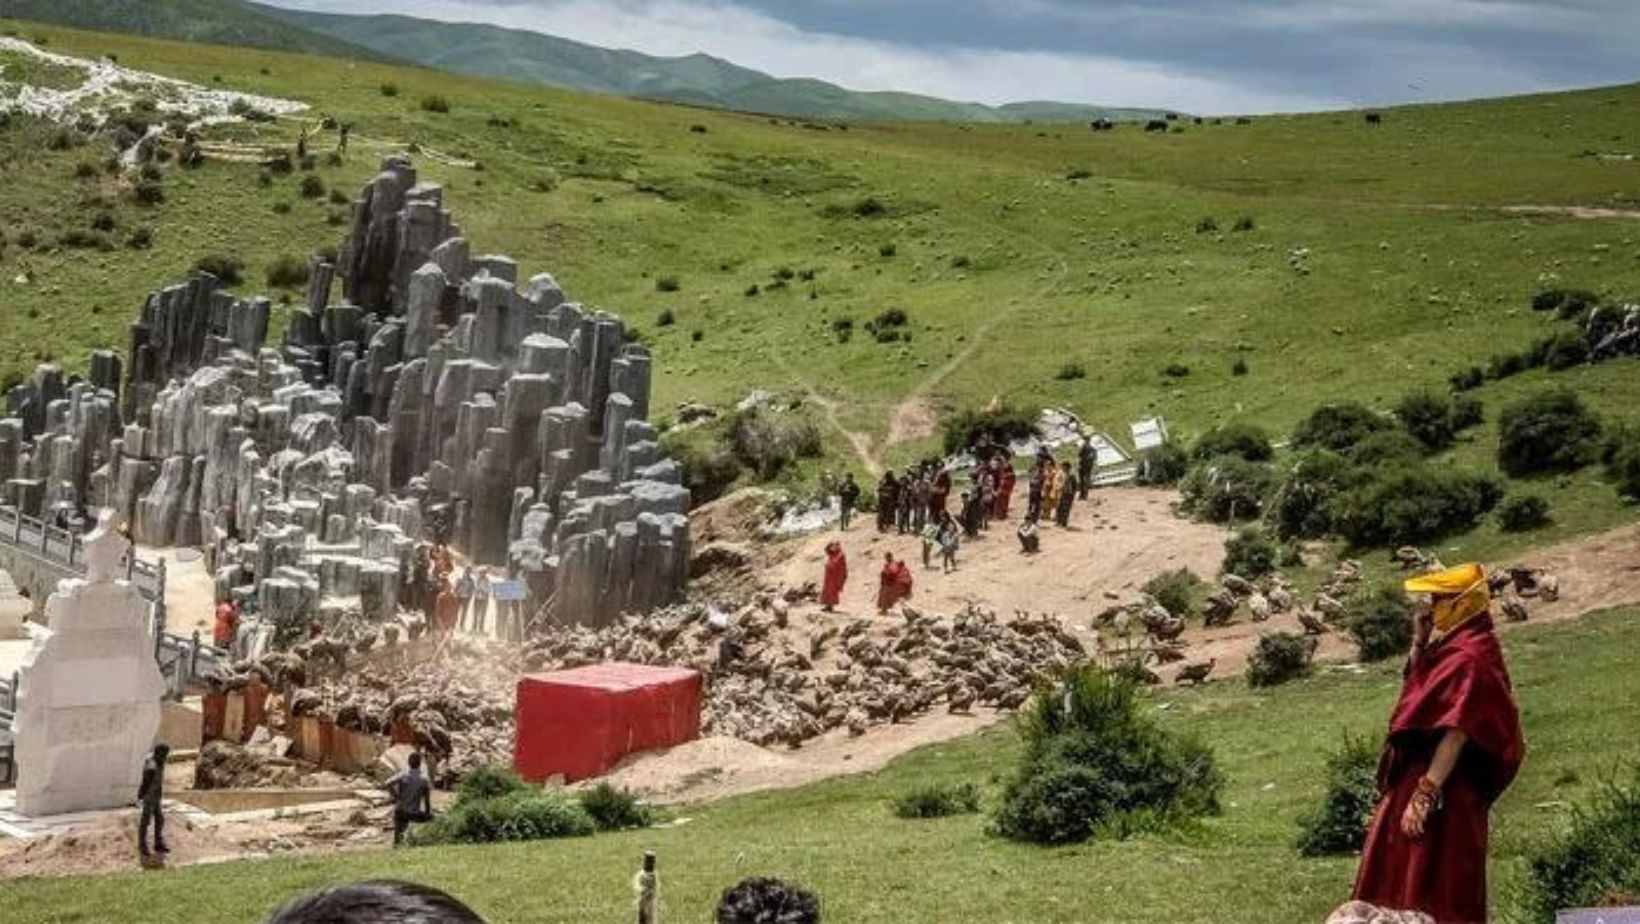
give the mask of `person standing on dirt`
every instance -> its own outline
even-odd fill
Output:
[[[487,567],[480,567],[477,572],[474,595],[472,623],[472,632],[480,635],[485,634],[487,627],[487,619],[493,591],[493,586]]]
[[[138,846],[140,855],[145,861],[155,854],[165,855],[170,852],[164,838],[164,821],[162,809],[164,774],[169,752],[168,744],[156,744],[144,763],[137,797],[141,808],[138,829]],[[150,851],[148,833],[151,825],[153,830],[152,851]]]
[[[957,568],[957,555],[960,539],[960,530],[956,523],[949,513],[941,512],[938,528],[937,540],[941,556],[943,573],[949,573]]]
[[[885,472],[877,487],[877,528],[880,534],[893,530],[898,507],[900,484],[891,470]]]
[[[859,503],[860,489],[854,478],[853,474],[850,472],[845,474],[842,482],[837,489],[840,517],[840,529],[845,530],[849,527],[853,514]]]
[[[338,144],[337,149],[339,153],[346,153],[350,134],[352,128],[351,123],[338,123]]]
[[[238,606],[231,599],[219,602],[214,610],[213,643],[215,647],[231,651],[236,638],[240,617]]]
[[[393,845],[400,846],[412,822],[420,823],[433,820],[430,798],[430,783],[422,770],[423,758],[419,752],[412,752],[409,756],[407,769],[391,777],[383,786],[394,799],[393,832]]]
[[[454,585],[454,594],[460,605],[458,624],[463,628],[469,627],[474,598],[477,592],[477,582],[472,569],[469,565]]]
[[[1089,493],[1093,472],[1097,462],[1097,450],[1093,443],[1091,436],[1085,435],[1078,452],[1077,488],[1080,500],[1084,501],[1088,500]]]
[[[884,615],[897,603],[912,598],[913,576],[903,561],[895,559],[891,552],[885,552],[884,565],[880,574],[880,582],[877,602],[879,614]]]
[[[1062,528],[1068,527],[1070,516],[1080,483],[1077,477],[1072,471],[1072,467],[1070,461],[1064,461],[1062,465],[1060,488],[1054,513],[1056,525]]]
[[[839,601],[848,577],[847,559],[841,544],[835,541],[827,544],[822,589],[820,599],[824,612],[834,612]]]
[[[1031,474],[1028,487],[1028,502],[1026,518],[1033,521],[1039,519],[1041,515],[1047,476],[1043,459],[1039,456]]]

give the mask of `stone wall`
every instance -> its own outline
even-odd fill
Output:
[[[131,331],[127,358],[104,352],[93,357],[91,380],[77,380],[48,365],[9,395],[10,416],[0,421],[0,500],[41,516],[91,505],[111,507],[142,545],[204,545],[214,553],[221,588],[254,584],[265,614],[294,628],[324,596],[359,593],[377,619],[391,616],[415,542],[442,538],[474,560],[519,574],[556,621],[605,624],[623,611],[645,611],[676,599],[687,576],[689,494],[647,420],[653,360],[616,316],[570,303],[550,274],[519,281],[517,265],[505,256],[475,255],[444,206],[441,187],[419,182],[408,159],[389,158],[355,203],[352,226],[334,265],[315,258],[305,301],[293,310],[283,343],[268,345],[270,301],[232,296],[204,273],[148,297]]]

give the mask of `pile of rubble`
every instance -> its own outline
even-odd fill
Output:
[[[608,660],[693,667],[709,678],[704,726],[708,733],[727,735],[761,745],[782,743],[793,746],[839,727],[859,735],[873,725],[901,721],[943,705],[951,712],[964,712],[976,706],[1011,709],[1023,704],[1038,681],[1085,657],[1083,647],[1053,616],[1020,614],[1008,620],[974,606],[949,619],[927,616],[907,606],[897,622],[863,619],[802,629],[790,624],[786,603],[770,598],[729,615],[704,604],[679,605],[602,629],[568,628],[553,631],[526,647],[525,667],[531,670],[560,669]]]

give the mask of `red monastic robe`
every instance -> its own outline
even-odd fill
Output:
[[[880,611],[885,611],[897,603],[912,596],[913,577],[903,561],[897,560],[884,566],[881,573],[878,597],[878,607]]]
[[[1441,924],[1467,924],[1487,921],[1488,811],[1511,783],[1524,757],[1524,743],[1510,681],[1490,615],[1484,614],[1467,621],[1409,665],[1378,771],[1379,802],[1367,835],[1353,897],[1387,909],[1423,911]],[[1460,728],[1468,739],[1442,793],[1443,805],[1431,815],[1422,838],[1408,838],[1400,829],[1401,818],[1445,730]]]
[[[824,580],[820,600],[823,606],[836,606],[839,602],[848,574],[846,555],[840,550],[833,554],[828,552],[824,570]]]
[[[1008,517],[1012,494],[1016,483],[1016,474],[1011,464],[1004,464],[999,470],[992,515],[994,519],[1004,519]]]

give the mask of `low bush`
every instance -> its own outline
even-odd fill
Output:
[[[1393,407],[1393,414],[1407,433],[1422,444],[1426,451],[1437,452],[1447,449],[1452,445],[1457,432],[1453,420],[1451,398],[1428,391],[1416,391],[1405,396]]]
[[[1531,853],[1521,898],[1521,920],[1553,924],[1560,909],[1635,904],[1640,892],[1640,771],[1632,771],[1632,778],[1604,785],[1588,803],[1575,807],[1570,824],[1560,833],[1549,836]]]
[[[1138,460],[1137,484],[1148,486],[1171,486],[1184,478],[1189,469],[1190,461],[1188,453],[1180,444],[1169,442],[1140,454]]]
[[[1403,430],[1397,428],[1369,436],[1350,449],[1347,456],[1354,465],[1365,467],[1386,467],[1397,464],[1415,465],[1423,463],[1424,446]]]
[[[1341,621],[1356,644],[1362,661],[1373,662],[1405,654],[1410,648],[1413,630],[1412,617],[1414,607],[1398,582],[1391,581],[1358,593],[1346,601]]]
[[[830,328],[838,343],[848,343],[852,337],[854,326],[853,318],[844,317],[831,320]]]
[[[1261,462],[1251,462],[1233,454],[1199,463],[1181,481],[1182,504],[1185,510],[1212,522],[1221,523],[1257,518],[1261,514],[1266,498],[1272,494],[1276,478],[1270,466]]]
[[[890,242],[882,244],[879,248],[879,255],[884,258],[891,258],[897,255],[897,244]]]
[[[1308,857],[1353,854],[1363,847],[1369,822],[1377,803],[1376,772],[1379,754],[1368,739],[1346,735],[1338,748],[1325,755],[1324,792],[1321,803],[1299,817],[1299,833],[1295,846],[1301,855]]]
[[[153,240],[153,230],[143,225],[131,231],[126,242],[127,247],[134,250],[145,250],[151,247]]]
[[[656,279],[655,284],[655,288],[657,292],[668,293],[678,292],[681,287],[681,283],[677,276],[661,276]]]
[[[1617,443],[1610,449],[1605,463],[1607,476],[1614,484],[1621,496],[1634,500],[1640,501],[1640,437],[1631,436]]]
[[[1233,232],[1246,232],[1254,230],[1256,225],[1254,218],[1250,216],[1242,216],[1236,220],[1232,228]]]
[[[1216,813],[1224,780],[1209,749],[1193,739],[1181,738],[1159,726],[1140,702],[1134,684],[1087,664],[1069,673],[1058,688],[1032,698],[1018,722],[1025,749],[1018,770],[1007,782],[992,819],[995,832],[1010,839],[1049,844],[1076,843],[1097,835],[1123,837],[1193,817]]]
[[[1001,401],[983,409],[969,409],[958,413],[947,420],[943,429],[943,447],[947,455],[965,451],[977,443],[982,435],[987,436],[993,444],[1005,444],[1010,441],[1029,437],[1035,433],[1035,415]]]
[[[1541,353],[1542,365],[1553,371],[1562,371],[1588,362],[1590,357],[1589,347],[1581,333],[1574,331],[1562,331],[1534,345],[1534,353]]]
[[[309,262],[290,255],[280,255],[266,269],[266,283],[271,288],[294,288],[306,285],[310,274]]]
[[[1460,433],[1483,423],[1485,419],[1484,406],[1480,399],[1467,395],[1459,395],[1453,396],[1452,401],[1451,421],[1454,428]]]
[[[532,788],[514,770],[502,765],[482,764],[463,775],[457,787],[457,801],[489,799]]]
[[[676,322],[675,313],[670,309],[663,309],[657,317],[656,324],[657,327],[668,327],[673,326]]]
[[[166,199],[162,180],[156,177],[142,176],[132,185],[130,194],[135,203],[142,206],[151,206],[160,204]]]
[[[1540,292],[1532,298],[1531,306],[1534,311],[1545,312],[1555,312],[1559,317],[1568,318],[1578,315],[1599,303],[1599,298],[1596,294],[1584,290],[1556,288]]]
[[[207,273],[214,276],[226,286],[236,286],[243,282],[244,262],[236,256],[220,254],[210,254],[196,260],[192,268],[195,272]]]
[[[1215,218],[1209,216],[1198,220],[1195,228],[1196,234],[1205,234],[1217,232],[1219,230],[1219,226]]]
[[[1564,472],[1576,470],[1595,460],[1600,452],[1601,423],[1575,393],[1563,390],[1543,392],[1523,399],[1504,408],[1499,417],[1498,463],[1511,476],[1518,477],[1547,472]]]
[[[820,431],[812,421],[802,417],[772,413],[755,407],[741,412],[729,423],[727,445],[741,463],[764,480],[773,480],[799,459],[819,457],[823,449]]]
[[[422,98],[419,104],[423,111],[440,114],[449,113],[451,106],[447,98],[439,95],[430,95]]]
[[[1244,357],[1238,356],[1232,365],[1231,370],[1232,377],[1239,377],[1247,375],[1249,371],[1248,365]]]
[[[384,82],[379,87],[379,91],[382,96],[391,98],[399,95],[399,89],[396,84],[389,82]]]
[[[599,831],[616,831],[649,827],[654,822],[654,813],[629,790],[616,788],[605,781],[578,793],[578,800]]]
[[[1538,495],[1526,494],[1507,498],[1499,506],[1497,513],[1500,528],[1507,532],[1520,532],[1533,530],[1547,525],[1550,521],[1550,506],[1547,500]]]
[[[1202,436],[1193,447],[1193,455],[1198,459],[1210,459],[1222,456],[1235,456],[1251,462],[1267,461],[1274,455],[1270,440],[1265,431],[1254,425],[1246,423],[1231,423],[1214,428]]]
[[[1493,476],[1440,468],[1424,464],[1400,464],[1375,473],[1371,480],[1337,497],[1331,507],[1337,532],[1357,546],[1394,545],[1424,542],[1471,528],[1496,506],[1502,495],[1502,487]]]
[[[101,231],[75,228],[64,232],[59,236],[58,243],[63,247],[73,249],[92,249],[106,251],[113,249],[113,243],[107,234]]]
[[[1172,615],[1183,618],[1192,614],[1203,583],[1188,567],[1157,574],[1140,587],[1141,591],[1148,595]]]
[[[416,828],[411,835],[412,842],[419,845],[466,843],[470,844],[524,841],[569,837],[589,836],[595,832],[596,825],[580,802],[561,792],[530,789],[488,798],[460,799],[446,812],[431,822]]]
[[[1179,363],[1171,363],[1163,368],[1162,373],[1165,376],[1171,378],[1181,378],[1188,377],[1190,373],[1189,366]]]
[[[1486,381],[1486,370],[1478,366],[1472,366],[1454,374],[1449,378],[1449,382],[1455,391],[1468,391],[1477,388]]]
[[[1338,453],[1323,449],[1316,449],[1302,454],[1291,462],[1267,507],[1276,534],[1284,539],[1303,538],[1320,538],[1334,532],[1332,503],[1357,477],[1348,460]]]
[[[1288,632],[1270,632],[1261,634],[1249,657],[1246,672],[1247,681],[1251,687],[1266,687],[1278,685],[1307,675],[1311,671],[1315,647],[1314,639]]]
[[[979,810],[980,796],[978,788],[972,783],[965,783],[955,785],[931,784],[918,787],[894,797],[891,803],[892,810],[897,817],[904,819],[927,819],[974,813]]]
[[[1055,375],[1055,379],[1061,381],[1072,381],[1086,378],[1087,373],[1085,367],[1080,363],[1071,361],[1063,363]]]
[[[1240,530],[1225,542],[1226,553],[1221,568],[1222,572],[1252,579],[1260,577],[1275,571],[1280,555],[1279,547],[1259,528],[1248,527]]]
[[[308,199],[318,199],[325,195],[326,189],[322,179],[316,175],[310,174],[303,177],[299,186],[299,192],[302,197]]]

